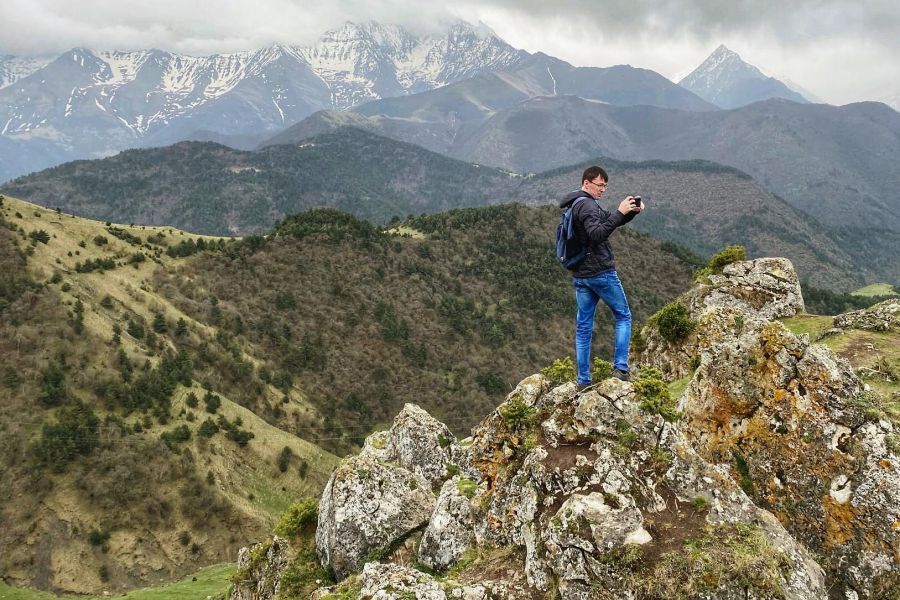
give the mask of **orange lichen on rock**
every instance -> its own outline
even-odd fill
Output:
[[[854,537],[854,525],[853,523],[858,511],[849,503],[845,503],[841,504],[837,502],[830,496],[824,496],[822,504],[824,509],[825,514],[826,536],[824,542],[825,548],[832,548],[844,544]]]

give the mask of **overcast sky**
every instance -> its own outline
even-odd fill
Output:
[[[688,73],[722,42],[765,72],[798,84],[829,103],[839,104],[868,99],[900,101],[900,0],[561,0],[551,3],[544,0],[458,0],[447,8],[403,0],[337,0],[313,3],[308,0],[153,0],[0,0],[0,54],[39,55],[59,53],[76,46],[103,49],[156,48],[197,55],[257,48],[277,41],[292,44],[310,44],[323,32],[349,20],[399,23],[418,31],[430,30],[450,14],[472,22],[482,21],[510,44],[532,52],[542,51],[580,66],[626,64],[653,69],[672,79]]]

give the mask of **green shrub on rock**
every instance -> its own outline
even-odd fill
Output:
[[[667,304],[651,317],[651,320],[656,323],[658,329],[662,337],[666,340],[673,343],[683,339],[695,328],[695,324],[690,318],[690,314],[687,308],[679,302],[674,301]]]
[[[709,275],[720,274],[726,265],[736,262],[746,260],[746,252],[744,246],[738,245],[733,245],[725,248],[720,251],[713,256],[705,267],[695,272],[694,277],[694,281],[709,283]]]
[[[552,385],[558,385],[566,382],[575,380],[576,376],[576,369],[571,357],[554,360],[552,364],[541,370],[542,376]]]
[[[318,503],[315,499],[309,498],[297,503],[293,503],[284,513],[275,529],[275,534],[288,539],[292,539],[305,531],[309,528],[314,532],[317,518]]]
[[[666,422],[673,422],[679,420],[683,414],[677,409],[677,401],[670,396],[667,383],[663,380],[662,373],[657,369],[650,367],[643,367],[633,381],[638,400],[642,409],[647,412],[660,415]]]

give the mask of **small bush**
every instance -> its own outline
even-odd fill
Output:
[[[674,301],[667,304],[651,317],[655,322],[662,337],[666,340],[673,343],[683,339],[694,329],[695,324],[690,318],[690,314],[687,308],[679,302]]]
[[[734,262],[746,260],[746,252],[744,246],[738,245],[733,245],[725,248],[714,255],[705,267],[695,272],[694,277],[694,281],[709,282],[709,275],[719,274],[723,271],[724,267]]]
[[[291,539],[302,533],[315,530],[317,517],[318,503],[315,499],[310,498],[297,503],[292,504],[284,513],[275,529],[275,533],[280,536]]]
[[[208,418],[199,426],[197,433],[200,436],[206,438],[210,438],[214,435],[219,431],[219,427],[215,422]]]
[[[88,539],[89,543],[93,546],[100,546],[107,542],[110,537],[110,533],[107,531],[95,528],[90,531],[88,535]]]
[[[179,543],[183,546],[187,546],[191,541],[191,535],[187,530],[180,532],[178,539]]]
[[[610,362],[595,356],[591,370],[592,380],[595,381],[600,381],[608,378],[612,376],[613,366]]]
[[[576,369],[571,356],[566,358],[554,360],[552,364],[541,370],[541,374],[552,385],[558,385],[562,383],[575,380],[576,376]]]
[[[531,422],[537,413],[536,409],[525,404],[523,398],[518,393],[500,407],[499,411],[506,426],[510,431],[514,431],[522,427],[527,427]]]
[[[285,473],[289,466],[290,460],[293,455],[291,448],[285,446],[280,453],[277,460],[277,464],[280,472]]]
[[[46,231],[42,230],[36,230],[29,233],[29,237],[35,242],[39,242],[47,245],[50,239],[50,235]]]
[[[683,414],[677,409],[677,403],[670,395],[667,384],[663,379],[660,371],[654,368],[645,367],[640,370],[634,380],[635,391],[641,407],[644,411],[660,415],[666,422],[673,422],[679,420]]]
[[[204,397],[205,409],[209,414],[215,414],[221,405],[221,399],[217,395],[212,393],[208,391]]]
[[[174,428],[173,430],[165,432],[160,435],[161,439],[170,449],[174,447],[175,444],[188,441],[191,437],[191,433],[189,429],[186,425],[182,424]]]
[[[477,384],[489,395],[501,395],[506,389],[506,385],[501,376],[495,372],[488,372],[477,375],[475,379]]]

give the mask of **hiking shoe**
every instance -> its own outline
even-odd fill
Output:
[[[585,383],[578,383],[577,386],[577,391],[578,393],[582,392],[593,385],[593,382],[589,382]]]
[[[629,382],[629,376],[628,372],[617,369],[612,370],[612,377],[618,379],[622,381]]]

